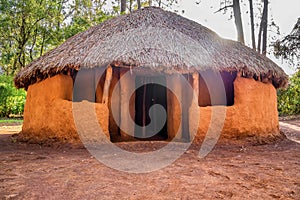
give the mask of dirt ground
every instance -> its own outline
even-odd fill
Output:
[[[194,145],[176,161],[167,167],[150,173],[135,174],[118,171],[108,167],[98,161],[84,148],[76,148],[64,145],[49,146],[33,144],[19,143],[14,140],[12,134],[19,131],[22,126],[1,126],[0,131],[0,199],[278,199],[300,199],[300,145],[296,141],[300,142],[300,120],[293,120],[281,122],[281,128],[291,140],[287,139],[271,144],[260,145],[244,144],[235,141],[230,144],[220,142],[207,157],[201,159],[197,156],[199,147]],[[166,143],[163,142],[133,142],[118,144],[124,149],[137,151],[142,150],[151,150],[159,148]]]

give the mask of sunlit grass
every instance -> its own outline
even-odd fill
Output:
[[[0,118],[0,123],[8,123],[6,124],[15,123],[23,123],[23,119],[14,119],[4,118]]]

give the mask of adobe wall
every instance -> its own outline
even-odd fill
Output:
[[[217,113],[214,119],[215,122],[219,120],[222,121],[222,114],[217,114],[223,110],[226,112],[225,119],[221,137],[226,138],[234,138],[253,137],[259,140],[271,139],[280,136],[277,107],[277,97],[276,90],[271,83],[264,83],[247,78],[237,77],[234,83],[234,106],[214,106],[215,112]],[[212,124],[212,106],[204,107],[200,107],[196,108],[195,105],[190,108],[190,115],[195,114],[195,109],[199,109],[200,113],[199,123],[195,122],[191,116],[190,119],[190,128],[193,129],[197,124],[198,128],[196,140],[202,140],[206,134],[211,122]]]
[[[76,130],[72,112],[72,101],[73,81],[71,77],[66,75],[56,75],[56,76],[46,79],[38,83],[29,86],[27,93],[26,102],[24,110],[24,121],[20,138],[24,139],[28,139],[36,141],[42,141],[51,140],[64,142],[65,141],[70,143],[80,141]],[[99,122],[105,133],[109,138],[108,127],[108,116],[109,112],[107,106],[108,105],[96,103],[95,106]]]
[[[24,121],[22,131],[20,135],[24,139],[28,138],[38,141],[42,141],[51,139],[55,140],[71,142],[78,142],[79,140],[74,123],[72,111],[72,99],[73,81],[71,77],[64,75],[57,75],[32,85],[28,87],[27,96],[24,112]],[[214,106],[215,112],[221,112],[225,109],[225,119],[221,137],[228,138],[239,138],[243,137],[270,138],[280,135],[278,121],[276,90],[271,83],[264,83],[250,79],[237,77],[234,83],[234,91],[235,97],[233,106]],[[189,118],[189,128],[191,133],[194,129],[197,133],[196,140],[202,140],[206,134],[211,121],[212,106],[202,107],[194,104],[190,107]],[[167,89],[168,111],[168,130],[169,138],[173,138],[179,129],[178,139],[182,138],[182,127],[180,126],[181,116],[180,102],[182,102],[182,98],[177,99],[171,91]],[[100,125],[109,138],[109,110],[106,104],[95,103],[96,111]],[[177,91],[180,96],[182,88],[178,82],[176,76],[167,76],[167,85]],[[127,80],[123,80],[120,99],[125,94],[128,88],[124,87],[134,84],[134,78]],[[130,112],[134,117],[134,102],[130,102]],[[111,123],[111,129],[117,130],[116,124]],[[119,106],[119,101],[110,101],[114,105]],[[214,120],[223,120],[219,117],[218,113]],[[118,80],[113,80],[113,89]],[[200,113],[200,118],[194,117]],[[124,113],[121,110],[121,117]]]

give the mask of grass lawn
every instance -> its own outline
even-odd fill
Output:
[[[23,123],[23,119],[21,118],[0,118],[0,124],[14,124],[18,123],[19,125],[19,123],[22,124]]]

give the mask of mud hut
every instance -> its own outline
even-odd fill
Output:
[[[222,39],[215,33],[202,25],[171,12],[153,7],[149,7],[108,20],[70,38],[61,45],[31,63],[17,74],[15,78],[15,84],[17,88],[26,88],[27,96],[24,113],[24,123],[20,136],[37,140],[52,139],[71,142],[78,140],[72,113],[72,103],[85,100],[95,106],[98,119],[103,130],[112,141],[132,139],[140,137],[135,131],[135,127],[129,124],[128,112],[135,123],[143,127],[150,123],[148,112],[152,105],[159,104],[166,109],[166,121],[160,131],[155,134],[151,134],[152,129],[147,129],[142,133],[146,138],[165,139],[175,138],[182,139],[190,139],[189,135],[192,129],[196,129],[198,139],[204,136],[212,122],[211,113],[213,108],[225,108],[226,112],[224,124],[222,130],[222,136],[227,138],[244,137],[272,138],[280,135],[276,99],[276,89],[285,86],[288,79],[284,71],[269,59],[238,42]],[[194,91],[192,95],[183,85],[180,77],[184,77]],[[221,89],[215,85],[217,75],[222,80]],[[141,83],[132,95],[127,92]],[[120,129],[120,124],[127,127],[127,133]],[[78,92],[73,93],[77,81]],[[112,116],[112,109],[116,109],[116,116]],[[154,112],[152,122],[158,117]],[[191,98],[198,103],[191,103]],[[112,98],[115,90],[116,95]]]

